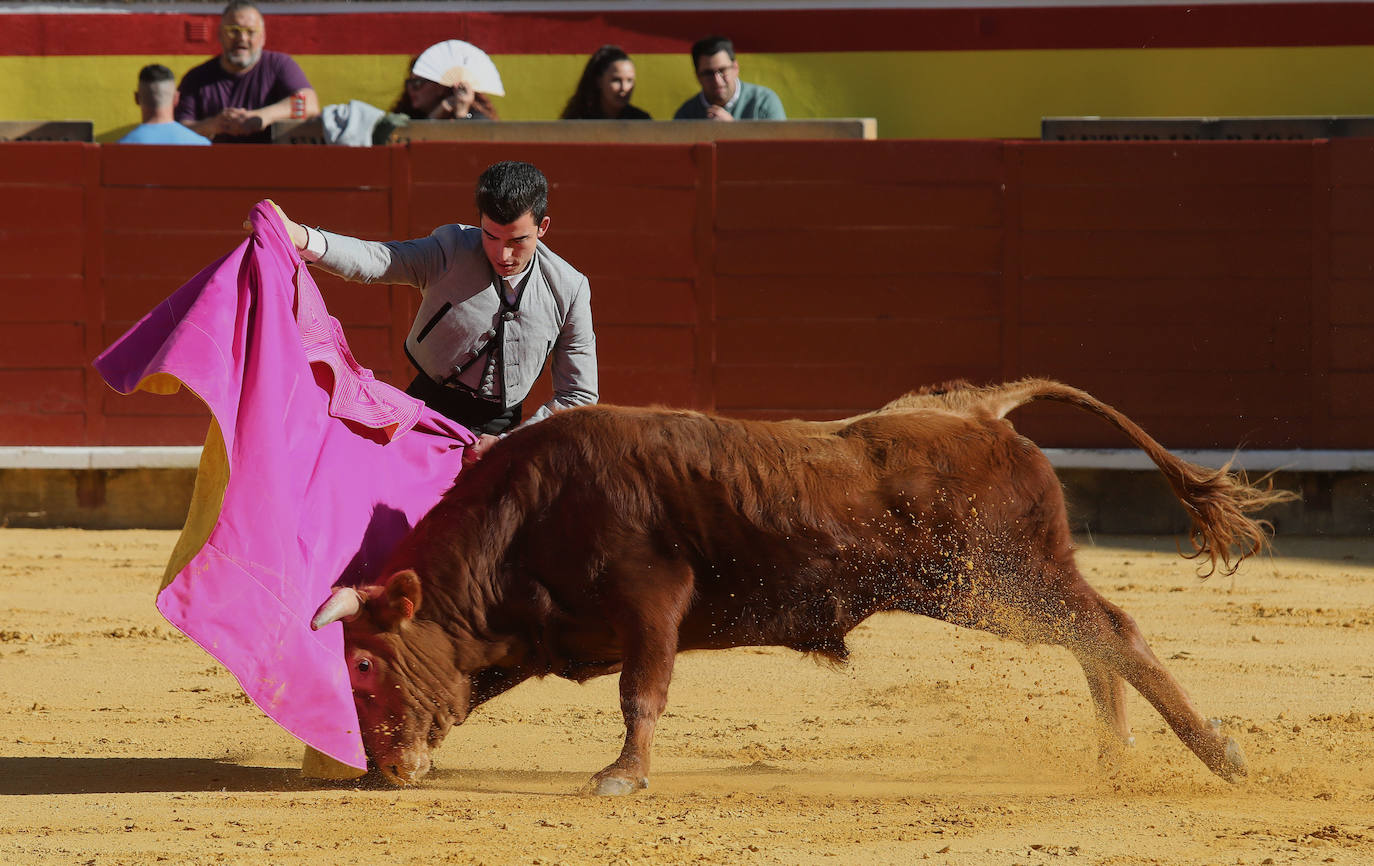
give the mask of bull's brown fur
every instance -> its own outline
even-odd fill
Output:
[[[1123,677],[1144,694],[1211,770],[1228,777],[1244,772],[1237,746],[1209,726],[1151,652],[1128,615],[1093,592],[1076,570],[1060,485],[1046,457],[1003,418],[1010,410],[1036,399],[1076,405],[1113,423],[1155,461],[1192,517],[1195,554],[1229,570],[1266,543],[1265,527],[1248,514],[1292,495],[1249,485],[1239,475],[1196,467],[1172,456],[1122,414],[1079,390],[1042,379],[991,388],[953,387],[906,396],[873,413],[828,423],[740,421],[686,411],[591,406],[562,413],[510,436],[468,472],[398,548],[385,572],[390,581],[364,590],[366,611],[345,630],[365,742],[388,778],[408,782],[428,768],[428,751],[476,705],[532,676],[554,674],[578,680],[619,670],[627,736],[622,756],[593,779],[597,791],[614,794],[645,784],[653,726],[664,706],[676,651],[777,644],[842,662],[846,633],[874,612],[899,609],[1026,640],[1064,645],[1080,659],[1101,719],[1117,740],[1127,740]]]

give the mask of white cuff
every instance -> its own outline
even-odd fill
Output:
[[[328,245],[322,231],[318,229],[312,229],[307,226],[301,226],[306,230],[307,240],[306,248],[300,252],[302,259],[309,263],[317,262],[327,251]]]

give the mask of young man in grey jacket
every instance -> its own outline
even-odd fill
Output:
[[[596,352],[588,279],[539,241],[548,230],[546,178],[530,163],[507,161],[489,166],[478,180],[476,195],[479,226],[452,224],[436,228],[428,237],[398,242],[372,242],[298,225],[282,215],[291,238],[303,259],[353,282],[415,285],[422,293],[420,308],[405,343],[406,354],[420,372],[406,391],[480,436],[465,458],[468,463],[479,458],[501,434],[522,423],[525,399],[546,362],[552,359],[553,398],[528,415],[533,423],[562,408],[595,403],[599,397]]]

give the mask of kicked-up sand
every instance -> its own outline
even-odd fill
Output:
[[[1199,581],[1170,538],[1081,538],[1080,568],[1103,594],[1126,609],[1204,714],[1221,719],[1249,756],[1250,777],[1235,786],[1212,776],[1133,690],[1128,703],[1138,745],[1110,766],[1098,762],[1092,707],[1081,670],[1063,649],[1025,646],[904,614],[875,616],[851,635],[852,663],[837,671],[780,648],[681,655],[655,745],[650,789],[628,798],[597,799],[577,795],[588,778],[616,757],[623,736],[614,675],[580,686],[554,679],[530,682],[480,708],[437,752],[435,770],[414,789],[311,782],[299,776],[302,747],[245,699],[231,675],[159,617],[152,599],[175,532],[3,529],[0,540],[0,864],[554,864],[611,863],[794,864],[1374,864],[1374,539],[1278,539],[1276,556],[1247,561],[1237,575]]]

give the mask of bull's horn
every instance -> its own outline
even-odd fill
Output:
[[[321,605],[315,614],[311,622],[311,630],[318,630],[331,623],[341,620],[350,620],[358,615],[362,606],[362,599],[357,591],[349,587],[336,587],[328,600]]]

